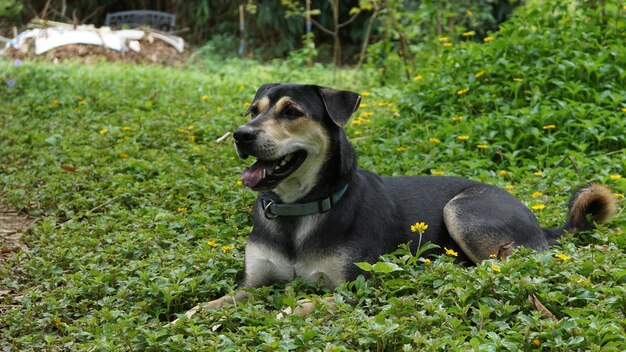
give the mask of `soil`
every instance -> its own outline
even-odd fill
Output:
[[[0,262],[4,262],[17,252],[21,252],[30,253],[28,248],[22,240],[22,237],[27,230],[35,224],[38,219],[24,215],[5,205],[0,201]],[[22,293],[5,287],[0,283],[0,315],[6,310],[21,306]]]

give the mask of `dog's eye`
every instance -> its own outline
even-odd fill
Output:
[[[291,107],[289,107],[284,110],[283,110],[282,114],[286,117],[291,118],[296,118],[300,117],[304,115],[303,112],[298,109]]]
[[[250,109],[250,114],[251,118],[257,117],[255,116],[258,115],[259,111],[257,106],[252,106]]]

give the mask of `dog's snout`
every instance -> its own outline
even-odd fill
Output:
[[[238,129],[234,132],[233,136],[236,142],[239,143],[250,143],[254,141],[257,135],[257,130],[251,127],[244,125],[237,128]]]

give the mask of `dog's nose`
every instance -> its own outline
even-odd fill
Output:
[[[257,130],[251,127],[244,125],[237,128],[238,129],[234,132],[233,136],[236,142],[239,143],[244,143],[242,144],[251,143],[256,138],[257,134]]]

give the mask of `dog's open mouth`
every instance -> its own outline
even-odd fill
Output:
[[[301,150],[286,155],[276,160],[265,160],[259,159],[252,165],[244,169],[242,176],[242,182],[247,186],[253,189],[270,189],[297,170],[307,157],[306,151]]]

